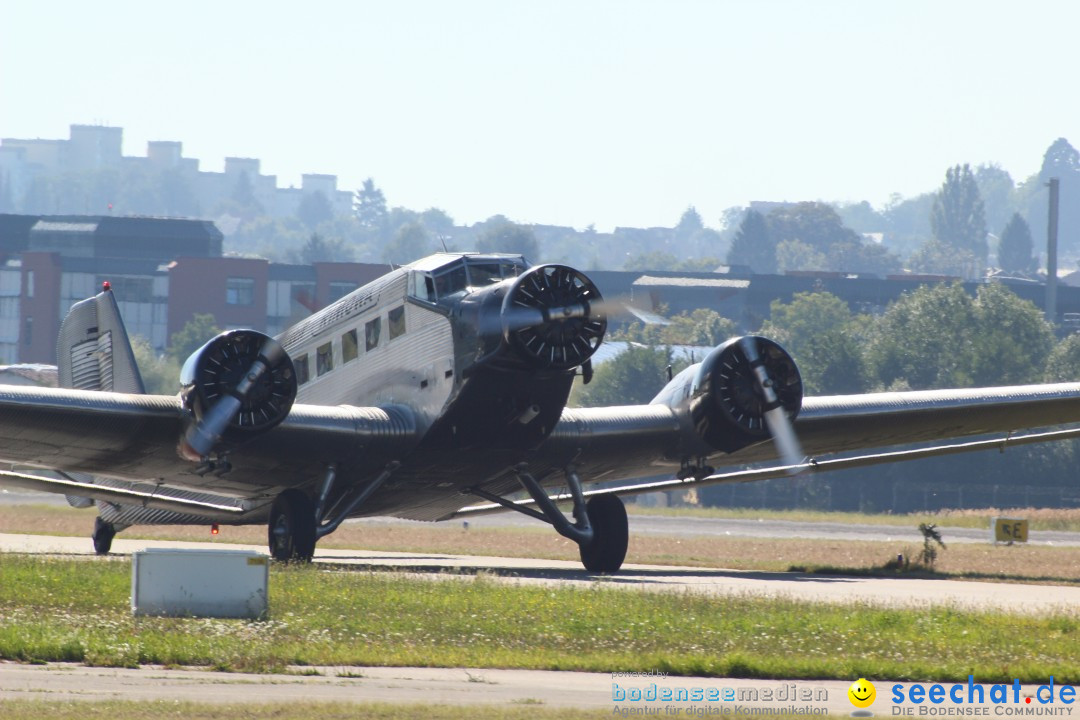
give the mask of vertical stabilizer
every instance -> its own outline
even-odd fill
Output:
[[[96,296],[76,303],[71,309],[61,325],[57,347],[59,386],[65,388],[145,394],[145,388],[116,301],[107,283],[104,290]]]

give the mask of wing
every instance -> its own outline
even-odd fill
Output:
[[[252,499],[314,481],[320,469],[332,462],[349,475],[362,476],[382,468],[390,457],[400,456],[415,443],[417,431],[412,413],[407,408],[395,406],[380,408],[329,407],[295,404],[281,423],[228,454],[229,468],[206,468],[181,458],[176,449],[189,419],[178,397],[0,385],[0,461],[68,473],[87,473],[146,485],[209,491],[223,497],[210,505],[230,504],[224,498]],[[123,495],[118,488],[95,487],[62,478],[58,480],[10,473],[0,477],[0,485],[17,486],[109,500],[146,504],[144,494],[149,491],[139,485],[126,488],[133,494]],[[187,505],[187,510],[198,511],[201,505]]]
[[[845,396],[808,397],[803,400],[802,409],[793,426],[813,464],[835,454],[931,441],[939,442],[994,433],[1006,433],[1080,422],[1080,383],[951,390],[879,393]],[[568,409],[539,455],[551,458],[553,467],[573,461],[591,479],[610,480],[640,477],[675,467],[694,457],[686,451],[696,447],[697,428],[688,414],[680,414],[679,409],[661,403],[644,406]],[[772,461],[778,457],[772,444],[765,439],[731,452],[707,454],[709,463],[718,466]],[[904,459],[904,454],[878,455],[880,463]],[[1060,439],[1061,435],[1049,435],[1043,440]]]

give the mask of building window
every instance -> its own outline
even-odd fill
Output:
[[[347,332],[342,335],[342,355],[343,363],[350,362],[358,357],[358,341],[357,332],[355,329]]]
[[[254,279],[250,278],[228,277],[226,285],[226,303],[230,305],[252,305],[254,301]]]
[[[358,287],[356,283],[348,282],[330,282],[329,287],[328,304],[333,303],[352,292]]]
[[[33,317],[26,317],[24,321],[23,332],[23,341],[24,345],[28,346],[32,345]]]
[[[388,319],[389,339],[392,340],[404,334],[406,330],[405,317],[405,310],[403,306],[390,310],[388,314]]]
[[[316,368],[318,376],[322,376],[333,369],[332,344],[330,341],[317,348],[316,355]]]
[[[28,270],[26,274],[26,298],[33,298],[35,289],[34,276],[34,270]]]
[[[147,277],[116,277],[98,276],[96,285],[99,289],[107,279],[110,283],[112,292],[117,302],[149,303],[153,301],[153,278]]]
[[[377,317],[366,323],[365,330],[366,350],[370,351],[378,346],[381,329],[381,317]]]
[[[293,362],[296,373],[297,381],[299,385],[303,385],[310,380],[308,358],[307,353],[298,358],[295,358]]]

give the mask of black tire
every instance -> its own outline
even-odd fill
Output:
[[[110,551],[112,542],[117,532],[115,526],[99,516],[95,518],[95,525],[92,537],[94,548],[97,555],[107,555]]]
[[[276,560],[287,561],[310,562],[313,557],[317,540],[313,504],[307,495],[297,490],[286,490],[273,503],[268,529],[268,543],[271,556]]]
[[[626,556],[629,536],[627,514],[622,499],[613,495],[605,495],[592,498],[586,505],[586,512],[593,531],[593,538],[591,542],[580,546],[580,556],[586,571],[598,573],[614,573],[619,570]]]

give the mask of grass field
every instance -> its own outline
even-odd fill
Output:
[[[862,542],[836,540],[764,539],[729,537],[670,537],[632,533],[627,561],[636,563],[776,571],[798,567],[812,571],[833,567],[859,573],[873,571],[901,554],[914,558],[921,546],[918,541]],[[465,531],[459,523],[394,525],[347,524],[319,544],[321,548],[365,549],[402,552],[489,555],[578,561],[578,547],[540,523],[528,528],[476,528]],[[942,576],[991,580],[1015,580],[1061,584],[1080,584],[1080,548],[1035,546],[997,546],[977,544],[953,544],[940,553],[935,569]],[[4,532],[88,536],[93,524],[94,512],[54,506],[0,507],[0,529]],[[124,531],[119,537],[211,541],[207,527],[141,526]],[[216,542],[265,544],[265,530],[260,526],[222,527]],[[943,530],[946,544],[949,540],[947,527]]]
[[[89,702],[5,701],[0,698],[0,717],[9,720],[216,720],[223,717],[232,720],[348,720],[456,720],[568,720],[572,718],[589,718],[610,717],[611,711],[587,711],[576,709],[553,709],[534,704],[506,707],[479,705],[452,706],[415,704],[316,703],[220,705],[167,702]]]
[[[94,562],[0,555],[0,658],[26,662],[69,661],[105,666],[190,665],[239,671],[280,671],[294,665],[344,666],[385,665],[453,667],[493,667],[598,671],[662,670],[681,675],[781,678],[883,677],[918,680],[974,674],[985,681],[1041,680],[1052,674],[1061,682],[1080,682],[1080,614],[1029,617],[943,608],[886,609],[860,605],[825,605],[793,600],[627,591],[599,586],[586,589],[516,586],[481,577],[432,582],[383,573],[326,571],[313,567],[274,567],[271,576],[271,617],[259,622],[200,619],[133,618],[129,610],[130,562]]]

